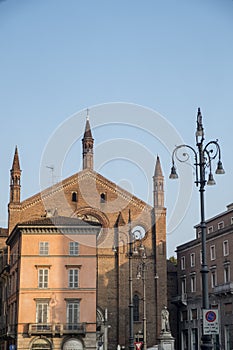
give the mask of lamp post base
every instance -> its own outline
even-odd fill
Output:
[[[202,341],[201,345],[200,346],[201,350],[211,350],[213,349],[212,338],[210,335],[203,335],[201,339]]]

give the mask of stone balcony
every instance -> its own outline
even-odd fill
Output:
[[[46,335],[50,334],[54,336],[57,335],[61,336],[64,334],[73,334],[85,335],[86,333],[86,323],[68,324],[47,324],[38,323],[34,324],[29,324],[28,327],[28,334],[29,336],[36,335]]]
[[[187,306],[187,294],[185,293],[182,294],[172,298],[172,303],[177,304],[181,304],[185,306]]]
[[[214,290],[214,294],[233,294],[233,282],[229,282],[219,285],[215,286],[213,292]]]

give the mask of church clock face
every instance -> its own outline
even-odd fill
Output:
[[[144,238],[145,236],[146,231],[145,231],[144,227],[138,225],[136,226],[132,229],[132,234],[134,239],[136,240],[140,240]]]

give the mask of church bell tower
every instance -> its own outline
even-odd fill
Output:
[[[20,203],[20,197],[21,183],[20,185],[21,177],[21,172],[19,160],[18,151],[17,147],[16,145],[14,156],[12,167],[12,168],[10,171],[11,178],[10,181],[10,203],[16,203],[16,204]]]
[[[88,109],[87,111],[86,124],[84,134],[82,141],[83,155],[83,170],[86,169],[94,170],[93,169],[93,153],[94,139],[92,138],[92,134],[90,125]]]
[[[154,208],[163,208],[164,206],[164,179],[161,166],[160,160],[159,156],[157,156],[154,175],[153,177],[154,187]]]

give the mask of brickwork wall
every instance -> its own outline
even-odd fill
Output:
[[[40,218],[50,211],[52,213],[56,212],[60,215],[71,217],[78,217],[91,220],[96,219],[101,223],[104,228],[99,236],[98,245],[98,264],[97,304],[103,310],[108,309],[109,319],[109,349],[115,349],[117,344],[127,346],[129,334],[129,322],[128,318],[129,292],[128,261],[127,253],[129,238],[128,232],[129,228],[127,224],[122,226],[117,235],[114,229],[120,211],[125,223],[128,223],[129,208],[131,212],[132,226],[141,224],[147,232],[143,242],[146,248],[148,257],[151,261],[147,270],[147,309],[148,347],[156,344],[160,332],[161,312],[162,307],[167,304],[166,240],[166,210],[162,208],[155,210],[144,202],[118,187],[110,181],[90,170],[85,170],[74,175],[60,183],[24,201],[19,205],[9,204],[9,227],[11,231],[17,223]],[[137,257],[133,262],[133,290],[142,296],[142,281],[136,280],[137,268],[140,261]],[[142,329],[142,321],[134,325],[135,333]],[[77,202],[72,201],[72,192],[77,194]],[[112,250],[114,245],[119,246],[117,254]],[[140,302],[140,320],[142,320],[142,302]],[[101,194],[105,194],[105,201],[101,201]],[[158,280],[154,278],[156,273],[160,276]]]

